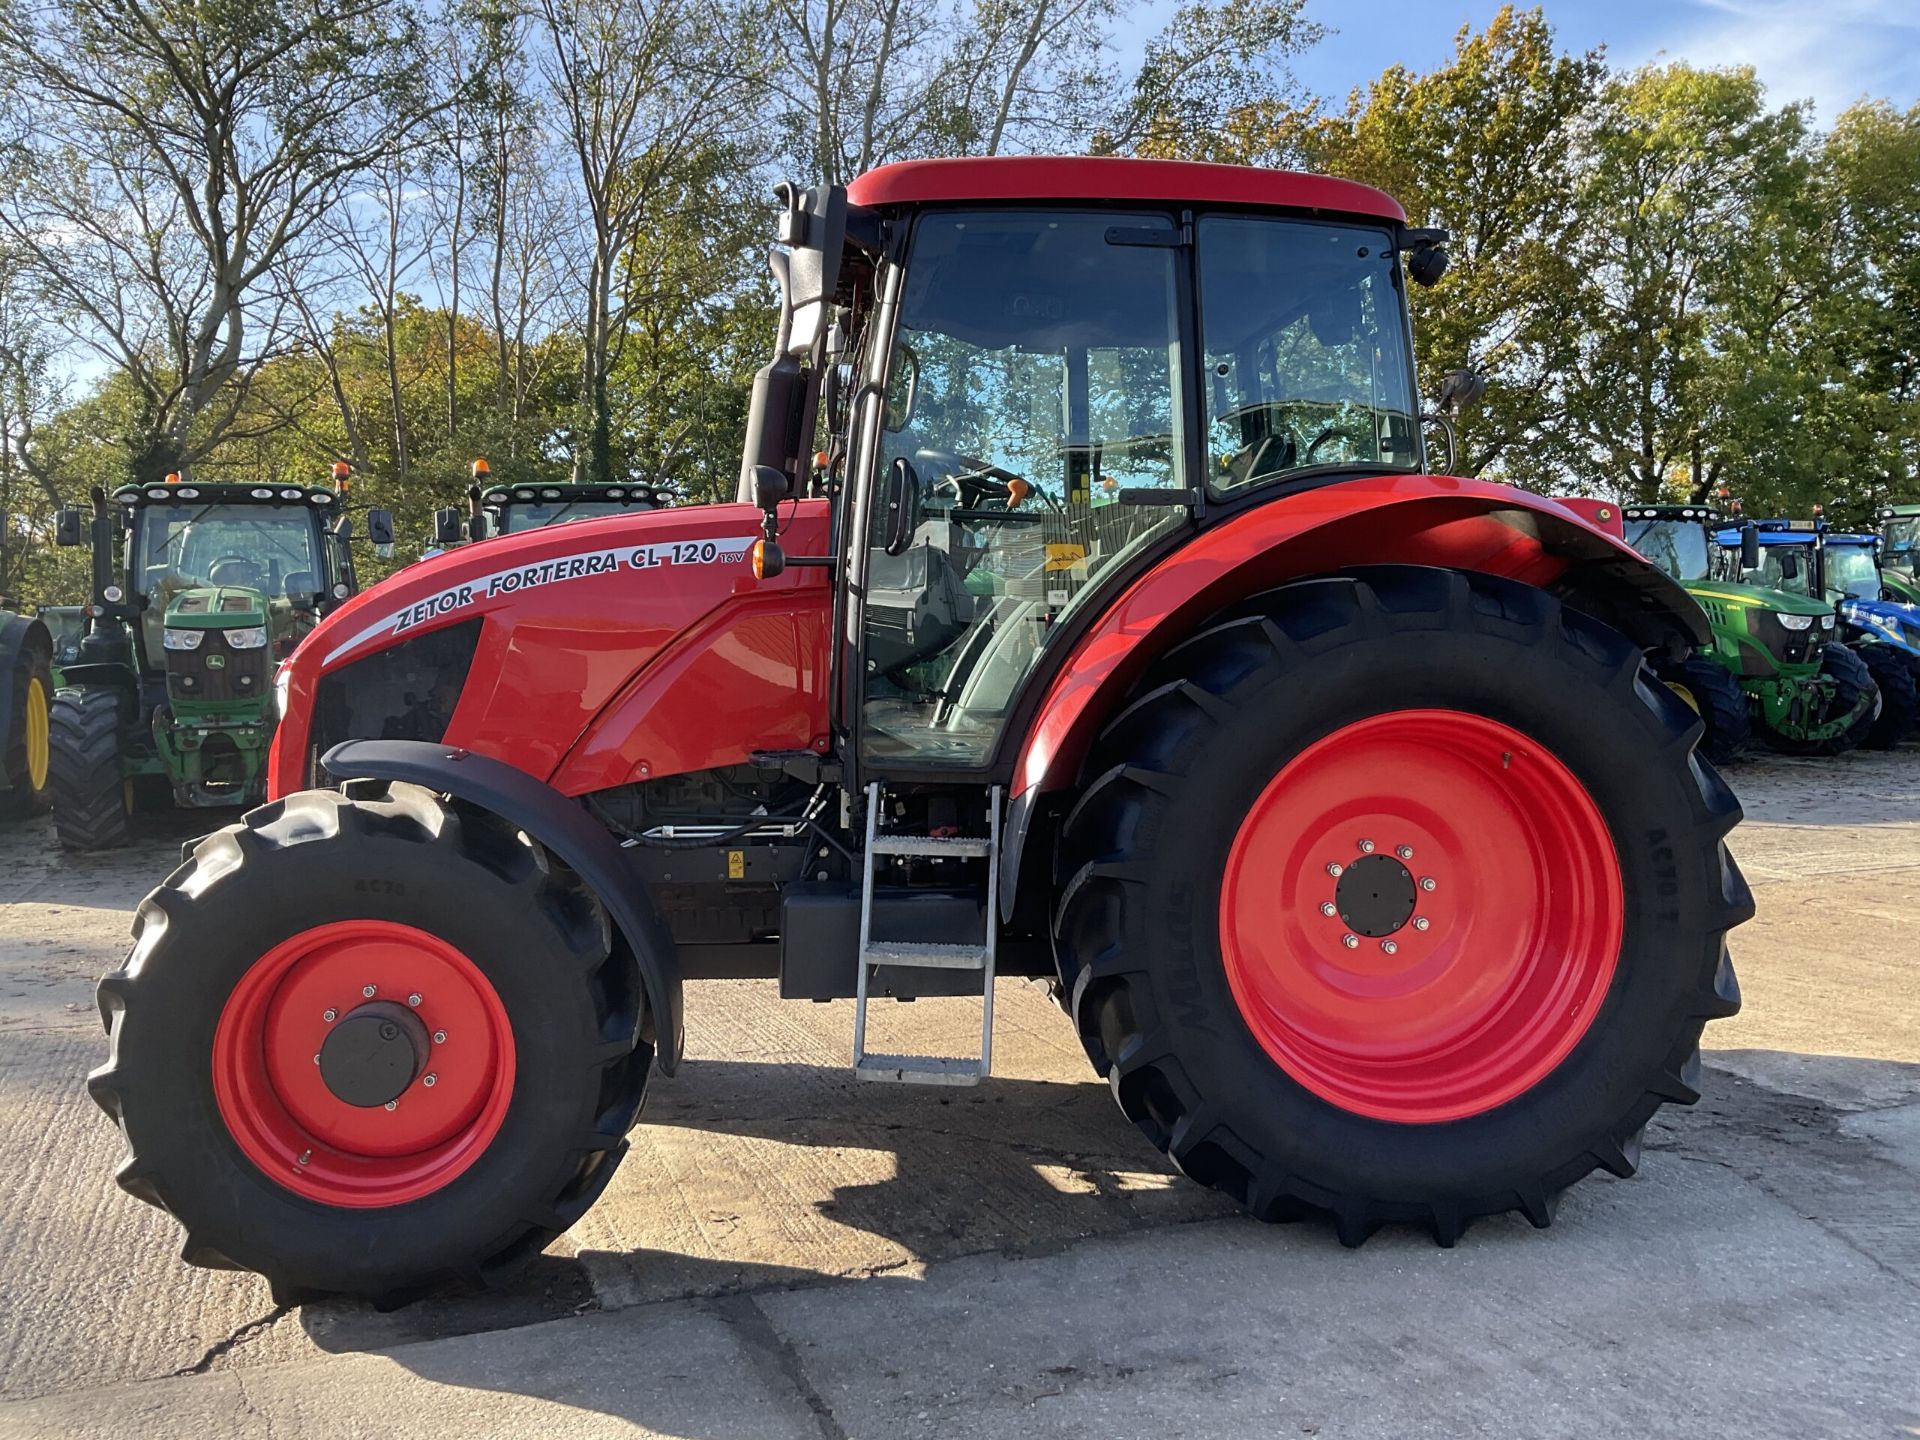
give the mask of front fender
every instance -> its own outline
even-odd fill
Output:
[[[1499,575],[1544,589],[1570,606],[1617,628],[1645,650],[1704,648],[1713,640],[1706,618],[1684,588],[1591,518],[1552,499],[1486,481],[1421,474],[1373,477],[1328,485],[1267,501],[1211,526],[1161,560],[1120,594],[1080,638],[1048,687],[1015,764],[1002,870],[1002,914],[1012,914],[1025,837],[1042,793],[1072,786],[1091,739],[1151,662],[1220,611],[1275,586],[1360,565],[1427,565]]]
[[[683,1046],[683,990],[676,952],[643,891],[633,882],[614,838],[573,800],[512,765],[461,749],[418,741],[358,740],[336,745],[321,758],[326,770],[340,780],[365,778],[410,783],[480,806],[508,820],[551,851],[576,872],[603,904],[635,956],[655,1024],[657,1061],[663,1073],[674,1074]]]

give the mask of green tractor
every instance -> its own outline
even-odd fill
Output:
[[[48,807],[48,752],[50,708],[54,691],[52,667],[55,645],[51,630],[42,619],[0,608],[0,820],[24,819],[43,814]]]
[[[1920,504],[1900,504],[1881,508],[1877,517],[1881,523],[1881,577],[1884,599],[1912,604],[1920,604]]]
[[[274,724],[273,672],[318,621],[357,590],[341,494],[316,486],[182,483],[171,474],[166,484],[93,491],[91,515],[67,508],[56,519],[58,543],[91,546],[93,596],[87,625],[51,708],[49,777],[57,838],[68,849],[93,850],[124,844],[138,810],[255,804],[264,795],[264,763]],[[391,544],[391,516],[378,510],[368,515],[369,538]]]
[[[1662,680],[1701,715],[1706,729],[1700,747],[1717,764],[1739,758],[1756,730],[1769,747],[1787,754],[1835,755],[1862,742],[1878,709],[1878,689],[1858,657],[1833,641],[1836,616],[1826,603],[1749,582],[1747,572],[1761,569],[1760,536],[1752,527],[1740,527],[1733,550],[1717,553],[1711,534],[1722,518],[1706,505],[1653,505],[1624,507],[1625,540],[1684,585],[1706,615],[1714,637],[1711,649],[1658,664]]]

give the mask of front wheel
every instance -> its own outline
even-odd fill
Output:
[[[1724,936],[1753,906],[1722,841],[1741,813],[1729,790],[1693,752],[1701,726],[1621,635],[1519,583],[1442,570],[1389,568],[1294,584],[1264,596],[1170,652],[1097,742],[1080,798],[1063,823],[1053,938],[1084,1046],[1126,1114],[1191,1177],[1228,1193],[1262,1219],[1327,1212],[1348,1244],[1386,1220],[1424,1223],[1446,1244],[1475,1216],[1517,1210],[1544,1226],[1557,1193],[1596,1167],[1632,1174],[1644,1125],[1661,1103],[1695,1101],[1701,1026],[1739,1006]]]
[[[1863,749],[1892,750],[1910,736],[1920,715],[1920,690],[1916,689],[1915,670],[1907,653],[1890,645],[1873,643],[1860,646],[1855,653],[1878,687],[1881,700],[1879,711],[1872,719],[1862,742]]]
[[[10,681],[11,711],[4,718],[5,729],[0,735],[0,763],[4,763],[6,787],[0,794],[0,819],[21,819],[44,814],[51,804],[49,781],[51,745],[51,710],[54,694],[50,655],[42,646],[28,639],[15,654]]]
[[[186,1229],[186,1260],[262,1272],[282,1301],[335,1292],[394,1301],[450,1278],[487,1280],[531,1256],[581,1216],[613,1174],[642,1097],[650,1063],[636,964],[596,899],[540,847],[501,819],[408,785],[348,797],[308,791],[265,806],[200,842],[187,862],[140,904],[129,961],[99,986],[112,1052],[88,1087],[125,1136],[122,1188],[170,1212]]]
[[[122,764],[126,743],[123,694],[117,688],[102,686],[60,690],[51,707],[49,788],[53,799],[55,834],[62,849],[92,851],[125,846],[132,838],[133,794]]]

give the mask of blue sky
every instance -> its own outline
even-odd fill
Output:
[[[1775,102],[1812,99],[1821,125],[1860,96],[1888,97],[1904,108],[1920,100],[1920,0],[1551,0],[1544,7],[1563,48],[1582,50],[1603,45],[1613,63],[1632,66],[1666,57],[1704,66],[1753,64]],[[1311,91],[1339,99],[1396,61],[1420,71],[1442,63],[1460,26],[1482,27],[1499,8],[1499,0],[1308,0],[1308,14],[1334,32],[1298,62],[1297,73]],[[1171,13],[1173,0],[1154,0],[1156,12]]]

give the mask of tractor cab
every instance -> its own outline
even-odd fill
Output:
[[[1920,663],[1920,605],[1890,597],[1881,562],[1882,538],[1876,534],[1835,532],[1818,518],[1811,522],[1761,521],[1760,527],[1769,558],[1793,571],[1795,589],[1834,607],[1843,639],[1857,649],[1876,644],[1887,645]]]
[[[997,167],[995,202],[922,203],[932,189],[963,189],[970,161],[888,166],[842,190],[787,191],[780,353],[757,380],[741,494],[766,508],[762,573],[794,563],[845,564],[851,594],[836,703],[862,773],[985,771],[996,764],[1023,696],[1090,615],[1209,517],[1344,478],[1420,472],[1425,458],[1402,278],[1438,268],[1438,232],[1411,230],[1385,196],[1332,180],[1319,213],[1248,213],[1256,195],[1135,192],[1129,204],[1059,198],[1058,174]],[[779,538],[781,503],[808,492],[832,499],[835,554],[789,560]],[[1299,177],[1270,177],[1275,194]]]
[[[641,483],[604,485],[583,483],[494,486],[481,491],[477,500],[488,522],[484,534],[512,534],[547,526],[660,508],[668,501],[653,485]]]
[[[1920,504],[1905,504],[1883,507],[1879,512],[1883,584],[1888,598],[1920,603]]]

